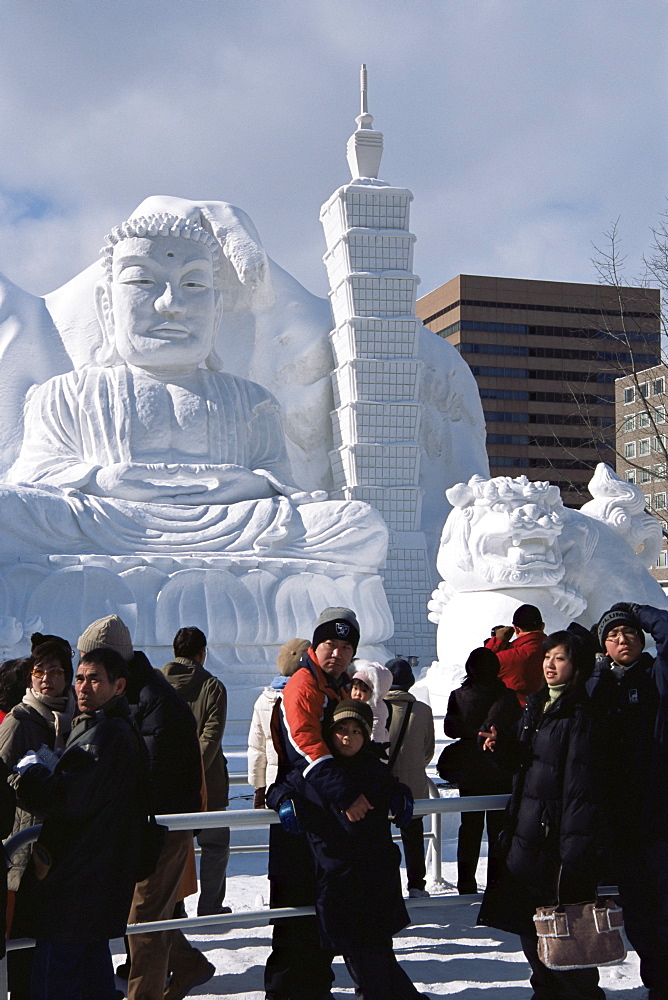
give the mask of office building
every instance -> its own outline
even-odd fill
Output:
[[[596,463],[603,460],[615,467],[615,380],[635,369],[654,366],[660,359],[660,292],[653,289],[465,275],[459,275],[418,300],[416,311],[427,327],[453,344],[471,366],[481,395],[487,426],[487,446],[492,476],[526,476],[531,480],[548,480],[560,486],[565,504],[579,506],[590,497],[586,488]]]
[[[664,539],[661,553],[651,572],[664,588],[668,590],[668,551],[665,534],[668,530],[668,481],[667,477],[668,441],[668,369],[664,363],[619,379],[615,382],[617,415],[617,472],[623,479],[639,486],[645,495],[645,507],[659,519],[664,530]]]

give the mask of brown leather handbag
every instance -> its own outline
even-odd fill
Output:
[[[611,899],[597,899],[596,902],[566,904],[538,907],[533,919],[538,937],[538,957],[547,968],[562,971],[617,964],[625,959],[627,953],[623,933],[623,914],[620,906]]]

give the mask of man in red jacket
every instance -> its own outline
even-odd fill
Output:
[[[325,800],[337,803],[351,822],[362,819],[371,806],[364,795],[360,796],[342,767],[335,761],[323,735],[338,702],[349,697],[350,678],[346,672],[356,652],[360,637],[359,623],[354,612],[347,608],[331,607],[320,613],[310,645],[284,689],[278,711],[280,732],[275,733],[279,762],[277,782],[281,782],[293,767],[299,769]],[[279,919],[273,927],[272,950],[266,964],[264,980],[266,1000],[331,1000],[333,954],[321,947],[315,917]],[[316,898],[315,872],[305,836],[287,833],[273,824],[270,828],[269,868],[270,907],[314,905]]]
[[[500,666],[498,677],[506,686],[514,691],[522,707],[526,704],[526,697],[539,689],[543,679],[542,667],[543,661],[543,643],[546,638],[541,613],[536,606],[525,604],[517,608],[513,616],[512,626],[499,626],[493,629],[492,637],[485,642],[485,647],[495,652],[499,660]]]

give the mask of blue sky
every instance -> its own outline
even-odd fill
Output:
[[[344,149],[358,110],[359,64],[369,65],[369,108],[386,139],[381,177],[413,191],[412,229],[417,237],[415,264],[423,294],[460,272],[593,282],[592,246],[618,217],[630,277],[636,274],[667,194],[668,5],[658,0],[197,0],[0,0],[0,269],[17,284],[41,295],[63,283],[94,260],[104,235],[150,193],[231,201],[251,215],[270,255],[317,295],[327,294],[323,235],[318,219],[320,205],[349,178]]]

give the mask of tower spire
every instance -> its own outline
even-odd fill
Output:
[[[377,179],[383,148],[383,138],[382,133],[372,129],[373,116],[368,113],[368,84],[366,64],[362,64],[360,72],[360,114],[356,117],[357,129],[349,139],[347,146],[347,158],[353,181],[361,178]]]

